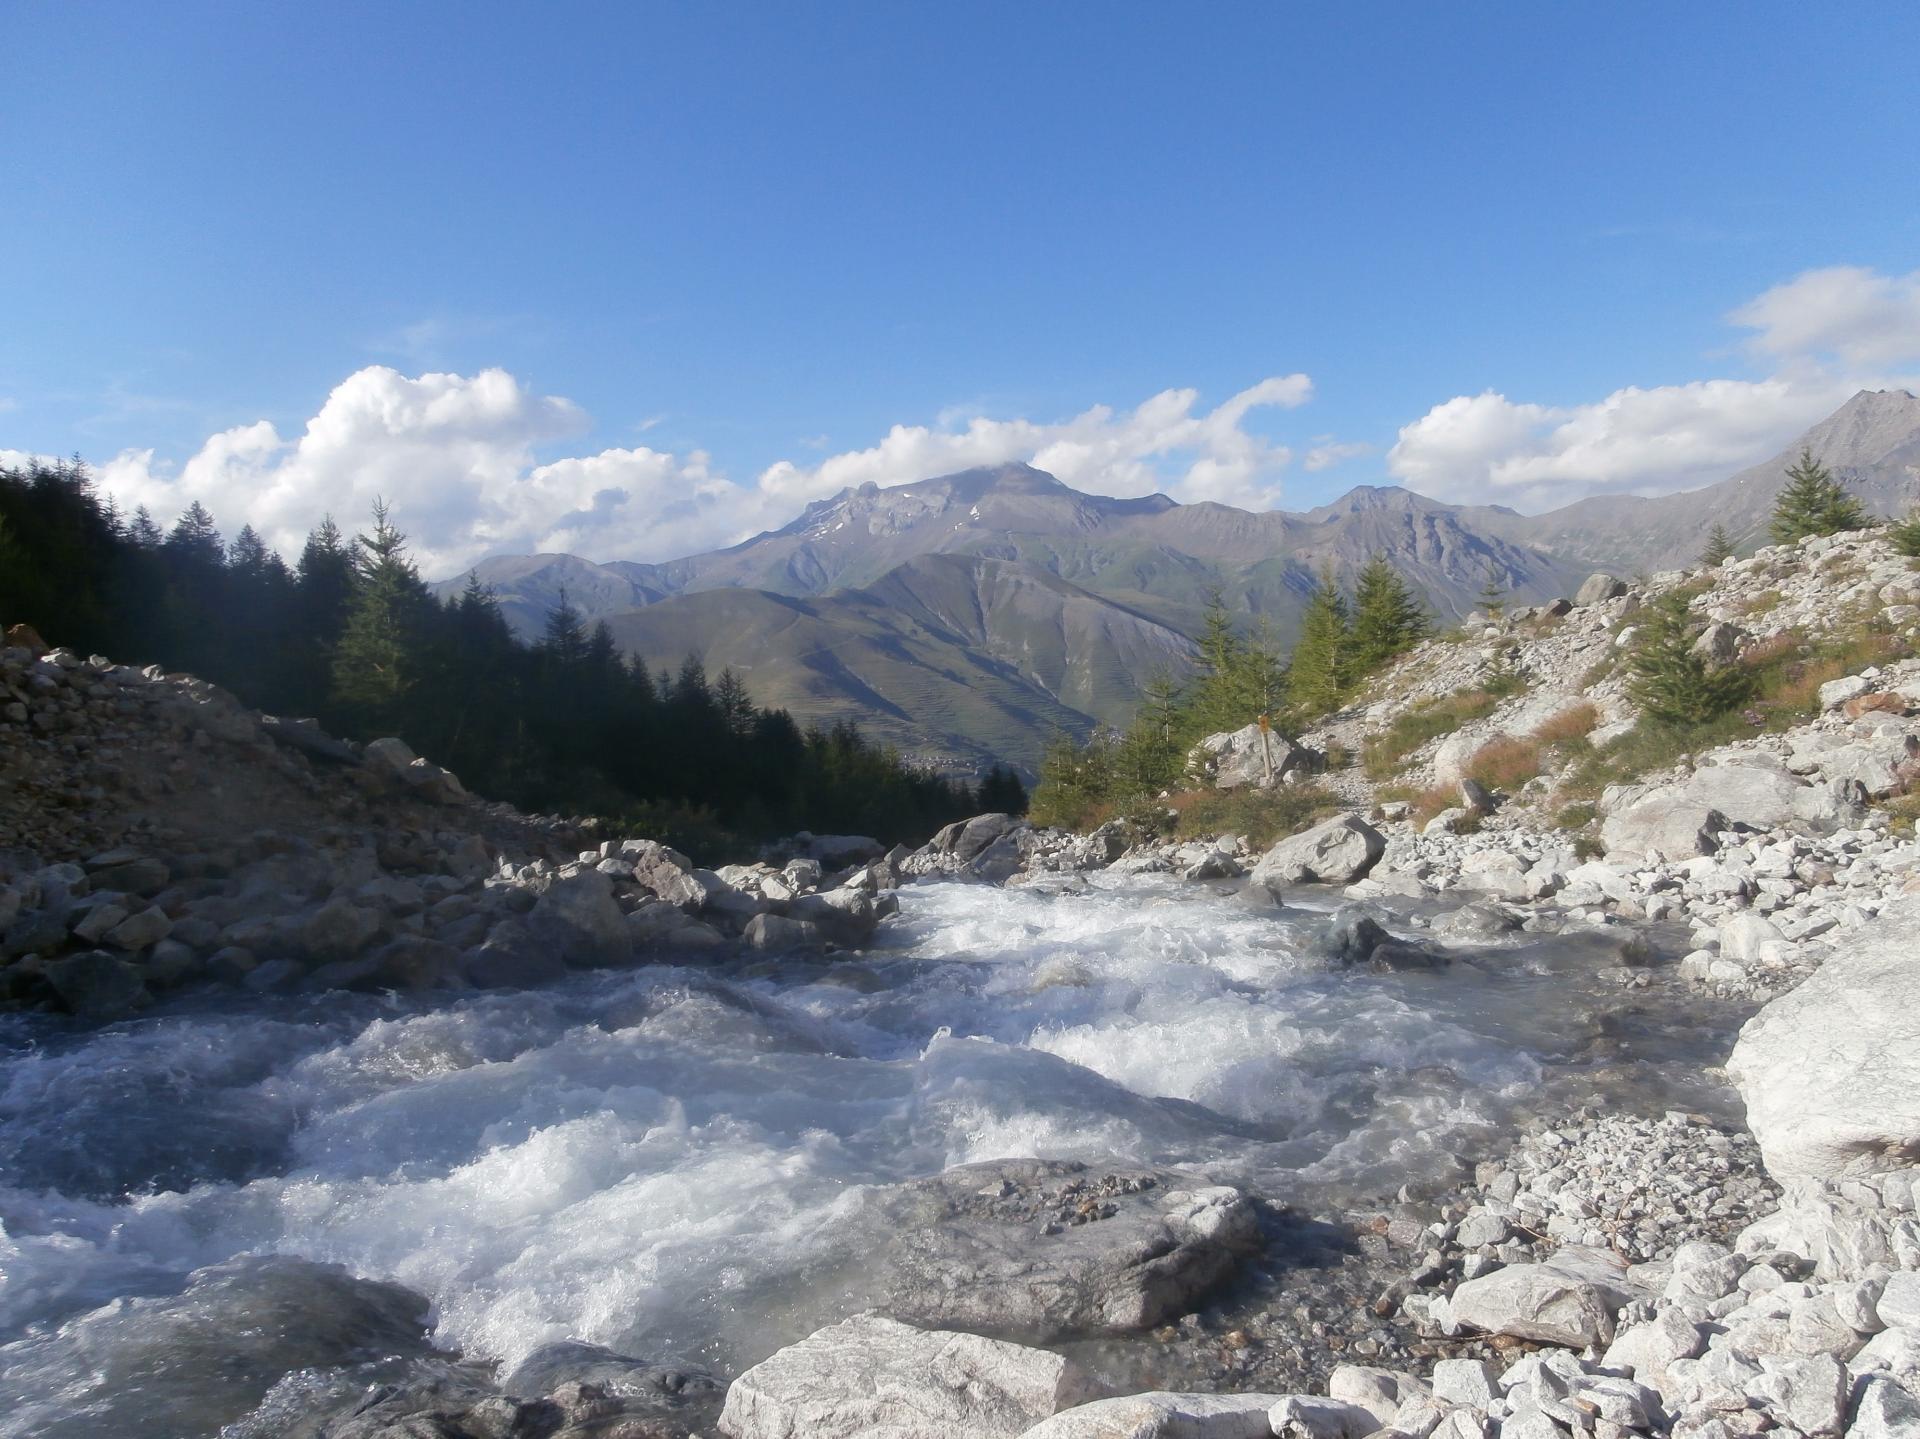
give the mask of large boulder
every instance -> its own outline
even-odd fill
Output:
[[[1920,900],[1904,899],[1889,907],[1853,942],[1836,950],[1816,973],[1796,989],[1770,1002],[1743,1027],[1726,1068],[1739,1089],[1769,1172],[1778,1180],[1831,1176],[1850,1170],[1920,1162],[1920,966],[1913,957],[1920,942]]]
[[[1270,888],[1309,882],[1345,884],[1364,878],[1385,851],[1385,838],[1359,817],[1349,814],[1334,817],[1275,844],[1253,869],[1253,880]]]
[[[1573,598],[1573,605],[1582,607],[1598,604],[1625,594],[1628,588],[1626,582],[1602,571],[1591,575],[1583,583]]]
[[[1795,775],[1770,756],[1742,755],[1737,760],[1700,766],[1676,794],[1686,804],[1711,809],[1733,823],[1757,829],[1768,829],[1797,824],[1821,830],[1831,829],[1847,817],[1844,807],[1827,786],[1811,784]]]
[[[1452,1321],[1464,1328],[1578,1349],[1609,1342],[1614,1335],[1614,1311],[1631,1297],[1624,1284],[1624,1265],[1612,1256],[1567,1246],[1544,1263],[1511,1265],[1461,1284],[1447,1303]]]
[[[869,1258],[886,1313],[929,1327],[958,1326],[1040,1344],[1071,1336],[1137,1332],[1191,1311],[1196,1300],[1229,1275],[1258,1243],[1258,1223],[1251,1205],[1242,1192],[1174,1172],[1088,1166],[1068,1161],[1013,1159],[960,1166],[928,1179],[874,1192],[865,1199],[875,1231],[887,1236]]]
[[[718,1428],[732,1439],[860,1439],[966,1439],[1021,1435],[1059,1410],[1082,1402],[1094,1392],[1080,1368],[1058,1354],[970,1334],[918,1329],[877,1315],[862,1315],[818,1331],[741,1374],[729,1388]]]
[[[1608,853],[1631,856],[1637,860],[1649,852],[1657,852],[1669,859],[1712,854],[1718,848],[1718,833],[1727,827],[1726,817],[1710,806],[1664,795],[1653,795],[1608,815],[1601,825],[1601,840]]]
[[[621,965],[631,960],[633,944],[626,918],[617,901],[609,877],[595,870],[586,870],[552,879],[527,918],[530,927],[537,933],[551,938],[568,964],[597,967]]]
[[[1276,787],[1287,770],[1302,767],[1307,753],[1291,741],[1256,722],[1236,731],[1210,734],[1189,752],[1188,772],[1220,789]]]

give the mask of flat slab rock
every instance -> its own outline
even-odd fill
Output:
[[[729,1388],[718,1429],[732,1439],[988,1439],[1022,1434],[1060,1409],[1080,1403],[1094,1392],[1086,1376],[1069,1360],[1046,1351],[969,1334],[920,1329],[875,1315],[862,1315],[818,1331],[744,1372]]]
[[[880,1309],[896,1318],[933,1327],[959,1327],[1039,1343],[1075,1336],[1109,1335],[1139,1331],[1191,1311],[1197,1299],[1225,1279],[1259,1243],[1258,1218],[1244,1193],[1175,1171],[1091,1166],[1068,1161],[1002,1160],[957,1167],[934,1177],[875,1192],[867,1199],[875,1233],[889,1235],[876,1258]]]
[[[1270,1439],[1277,1431],[1273,1423],[1273,1411],[1290,1397],[1277,1394],[1216,1394],[1153,1392],[1101,1400],[1062,1412],[1026,1431],[1026,1439]]]

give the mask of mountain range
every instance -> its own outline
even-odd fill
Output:
[[[663,563],[595,562],[564,554],[494,557],[476,567],[518,633],[535,636],[563,595],[590,620],[605,619],[624,651],[670,667],[689,651],[739,672],[759,702],[787,707],[804,723],[846,718],[934,764],[964,770],[1002,759],[1030,771],[1051,735],[1126,721],[1150,677],[1185,672],[1209,593],[1289,643],[1304,599],[1323,565],[1349,577],[1375,553],[1386,556],[1444,620],[1464,614],[1491,581],[1521,603],[1571,592],[1589,572],[1673,569],[1693,560],[1716,522],[1745,550],[1764,542],[1768,513],[1789,464],[1806,447],[1881,516],[1902,513],[1920,497],[1920,398],[1898,391],[1861,392],[1771,460],[1704,488],[1660,497],[1600,496],[1531,517],[1500,506],[1453,506],[1392,486],[1363,486],[1316,510],[1252,512],[1212,503],[1180,504],[1163,495],[1124,499],[1083,493],[1030,466],[1011,464],[887,487],[865,484],[812,504],[792,523],[725,549]]]

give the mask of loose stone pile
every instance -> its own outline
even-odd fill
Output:
[[[694,955],[735,944],[768,951],[862,945],[892,908],[899,873],[870,839],[801,836],[767,861],[708,871],[649,839],[602,839],[599,822],[536,817],[471,799],[455,777],[389,738],[355,748],[311,725],[256,714],[205,682],[79,657],[29,641],[0,649],[0,682],[8,698],[0,728],[0,1004],[61,1008],[91,1020],[115,1019],[180,986],[214,982],[261,991],[326,988],[424,990],[539,983],[576,966],[624,965],[639,956]]]

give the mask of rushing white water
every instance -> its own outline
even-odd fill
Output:
[[[177,1293],[189,1271],[244,1254],[282,1254],[327,1261],[428,1295],[438,1343],[511,1362],[545,1341],[569,1337],[732,1368],[836,1313],[820,1277],[857,1237],[845,1227],[857,1186],[894,1182],[969,1160],[1024,1155],[1189,1164],[1284,1200],[1387,1187],[1476,1142],[1589,1035],[1550,959],[1526,950],[1429,974],[1341,973],[1300,955],[1314,916],[1255,907],[1196,886],[1136,878],[1066,894],[943,884],[910,889],[881,949],[855,962],[597,973],[537,992],[491,992],[432,1006],[356,995],[236,1002],[77,1033],[16,1017],[0,1038],[0,1335],[0,1434],[27,1433],[18,1414],[59,1412],[54,1388],[79,1316],[120,1296]]]

